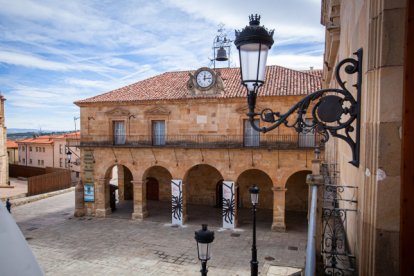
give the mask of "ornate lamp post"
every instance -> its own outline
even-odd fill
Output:
[[[260,16],[256,14],[249,17],[251,23],[241,31],[235,30],[235,44],[239,52],[241,78],[242,84],[246,87],[249,112],[247,114],[252,127],[256,131],[265,133],[282,125],[295,129],[298,133],[317,132],[322,136],[321,143],[326,143],[331,135],[345,141],[352,150],[352,159],[350,163],[359,168],[360,134],[360,110],[362,74],[362,61],[363,53],[361,48],[354,53],[357,58],[347,58],[339,62],[335,69],[335,77],[339,87],[323,89],[311,93],[295,104],[285,113],[275,112],[268,107],[259,112],[255,112],[256,100],[259,89],[264,83],[267,54],[274,42],[273,37],[274,32],[260,25]],[[316,203],[310,206],[306,268],[305,275],[314,275],[315,271],[316,206],[317,196],[317,188],[319,184],[313,183],[311,187],[311,200]],[[341,77],[342,68],[347,75],[357,74],[356,83],[351,86],[355,90],[356,98],[348,89],[346,83]],[[305,116],[312,103],[311,113],[312,121],[306,123]],[[257,117],[268,126],[260,127],[253,122]],[[296,119],[289,121],[289,117],[296,112]],[[253,272],[253,259],[252,261],[252,276]]]
[[[258,274],[258,262],[257,258],[256,239],[256,206],[258,203],[259,192],[259,188],[255,185],[253,185],[249,190],[251,198],[252,207],[253,221],[253,238],[252,247],[251,272],[251,276],[257,276]]]
[[[247,115],[253,129],[260,132],[266,132],[274,129],[282,125],[293,128],[299,133],[304,132],[316,131],[324,137],[321,142],[324,143],[329,139],[329,135],[342,139],[349,145],[352,151],[352,159],[350,163],[357,167],[359,166],[360,115],[360,104],[362,75],[361,71],[362,65],[362,48],[354,54],[358,57],[345,59],[339,62],[335,70],[335,76],[340,88],[332,88],[322,89],[309,94],[289,109],[286,113],[276,112],[268,108],[259,112],[255,112],[256,100],[259,88],[264,84],[267,55],[274,42],[273,37],[274,30],[268,30],[260,25],[260,16],[256,14],[249,17],[251,23],[241,31],[235,30],[235,45],[239,51],[240,67],[242,84],[246,87],[249,111]],[[356,90],[356,100],[346,86],[340,75],[342,67],[347,74],[357,73],[357,82],[353,86]],[[311,103],[314,104],[311,111],[312,123],[307,123],[304,118]],[[270,126],[260,127],[253,123],[256,117]],[[289,121],[288,118],[294,113],[298,114],[295,120]],[[356,127],[351,125],[356,120]],[[344,129],[344,134],[337,132]]]
[[[199,230],[195,232],[195,239],[197,243],[197,249],[198,257],[201,262],[202,266],[202,268],[200,271],[202,276],[207,276],[207,262],[210,258],[211,252],[211,243],[213,242],[214,238],[214,231],[209,231],[207,228],[207,224],[202,224],[202,229]]]

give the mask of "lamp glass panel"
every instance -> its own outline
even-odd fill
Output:
[[[206,243],[198,243],[198,255],[200,260],[209,260],[210,258],[210,244]]]
[[[247,44],[240,46],[240,55],[242,74],[242,79],[249,91],[254,90],[254,84],[260,85],[257,83],[259,81],[263,82],[265,77],[265,73],[267,57],[269,48],[265,45],[258,43],[253,43],[251,44]]]
[[[251,200],[252,204],[256,204],[258,203],[258,199],[259,195],[258,193],[251,193]]]

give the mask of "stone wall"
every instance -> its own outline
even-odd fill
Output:
[[[401,129],[403,81],[404,25],[406,0],[332,1],[323,1],[326,4],[322,12],[327,31],[325,36],[330,37],[326,44],[324,76],[329,76],[338,61],[349,57],[359,48],[363,47],[363,78],[361,108],[361,157],[359,169],[350,165],[351,155],[348,145],[340,141],[327,146],[327,155],[329,159],[338,164],[340,173],[340,184],[358,186],[358,217],[350,224],[357,224],[356,228],[349,228],[348,237],[357,261],[360,275],[398,275],[399,242],[400,189]],[[337,28],[331,28],[329,14],[332,9],[341,10]],[[325,86],[333,87],[337,85],[333,78],[326,77]],[[356,82],[355,76],[347,76],[347,83]]]
[[[9,183],[8,163],[7,146],[7,141],[6,143],[7,136],[7,132],[5,124],[5,118],[4,103],[5,99],[4,97],[0,95],[0,186],[8,185]]]

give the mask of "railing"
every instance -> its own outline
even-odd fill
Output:
[[[347,186],[338,184],[339,173],[336,168],[336,164],[326,164],[321,168],[325,179],[325,183],[323,187],[322,224],[322,245],[321,252],[323,259],[323,263],[324,275],[336,275],[340,276],[345,275],[350,276],[357,275],[355,256],[351,252],[348,236],[348,231],[355,233],[357,231],[355,222],[357,211],[357,195],[358,187],[354,186]]]
[[[304,140],[303,136],[293,135],[263,135],[259,136],[255,135],[250,137],[238,135],[167,135],[163,136],[135,135],[126,135],[122,137],[90,135],[83,135],[80,141],[71,141],[71,146],[84,147],[139,147],[184,148],[261,148],[284,149],[312,148],[319,143],[320,137],[314,135],[308,136]]]

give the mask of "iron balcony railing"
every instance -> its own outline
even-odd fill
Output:
[[[312,148],[319,144],[320,137],[316,135],[311,135],[254,135],[250,136],[232,135],[157,135],[153,136],[149,135],[121,135],[113,136],[83,135],[80,140],[72,140],[70,143],[71,146],[82,147],[121,147],[146,148],[150,147],[169,148],[262,148],[283,149]]]

